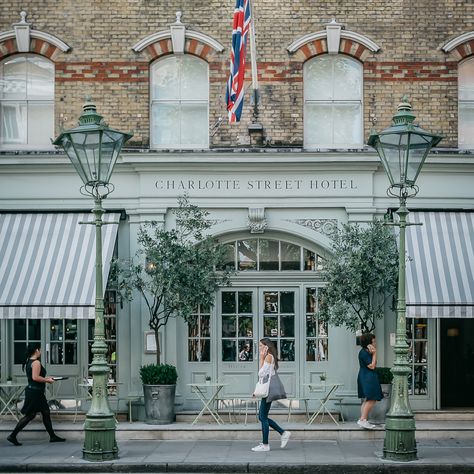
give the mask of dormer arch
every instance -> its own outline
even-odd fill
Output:
[[[178,11],[176,14],[176,22],[170,26],[169,30],[160,31],[147,36],[135,44],[131,49],[137,53],[145,53],[151,61],[168,54],[192,54],[205,60],[209,61],[215,53],[220,53],[224,50],[224,46],[219,42],[213,38],[203,33],[187,29],[185,24],[181,22],[182,13]]]
[[[457,36],[451,39],[444,44],[441,48],[443,52],[454,55],[458,61],[462,60],[473,55],[474,55],[474,31],[470,31]]]
[[[325,29],[320,31],[304,35],[297,39],[289,45],[287,49],[290,54],[294,54],[299,56],[303,62],[314,56],[321,54],[337,54],[342,53],[353,57],[363,62],[369,54],[379,52],[381,48],[371,39],[359,33],[344,29],[343,25],[334,20],[327,24]]]
[[[20,14],[21,18],[20,22],[13,25],[13,30],[2,32],[0,34],[0,60],[11,55],[21,53],[32,53],[41,55],[49,59],[54,61],[58,54],[70,51],[71,47],[63,41],[52,34],[38,30],[31,29],[31,24],[26,21],[27,12],[23,11]]]

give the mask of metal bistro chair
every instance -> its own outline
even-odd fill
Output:
[[[75,409],[75,413],[73,423],[75,423],[78,415],[79,406],[80,404],[82,409],[84,403],[91,400],[92,398],[90,391],[91,387],[87,378],[76,377],[74,380],[74,389]]]

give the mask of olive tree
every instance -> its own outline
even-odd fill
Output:
[[[355,331],[361,329],[363,333],[375,330],[375,321],[383,317],[386,300],[394,295],[397,287],[398,271],[398,249],[392,227],[384,225],[380,220],[375,220],[366,226],[347,224],[338,229],[334,234],[332,248],[333,254],[323,271],[323,277],[327,283],[321,296],[319,317],[330,324],[337,326],[343,326]]]
[[[154,332],[157,351],[156,364],[161,364],[159,332],[172,317],[180,317],[189,322],[198,305],[211,307],[214,302],[216,289],[220,286],[229,285],[229,273],[218,270],[222,263],[226,249],[206,233],[211,224],[207,218],[209,213],[190,203],[186,195],[178,200],[179,207],[173,211],[176,217],[176,227],[168,231],[158,222],[151,222],[141,226],[138,235],[139,250],[132,261],[115,261],[113,267],[113,275],[120,292],[126,299],[131,300],[137,292],[142,296],[149,313],[149,327]]]

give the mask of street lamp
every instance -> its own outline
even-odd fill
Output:
[[[102,245],[101,228],[104,224],[101,217],[104,212],[102,201],[115,187],[109,182],[113,168],[123,145],[133,135],[110,129],[97,112],[95,105],[87,98],[77,127],[63,132],[52,143],[63,148],[84,183],[80,190],[83,195],[94,197],[95,205],[93,211],[96,220],[90,224],[96,226],[96,289],[94,341],[92,347],[93,358],[90,370],[93,380],[91,405],[85,419],[85,438],[83,450],[83,458],[90,461],[103,461],[118,458],[118,449],[115,436],[116,426],[115,417],[109,406],[107,395],[107,385],[109,370],[106,359],[107,347],[104,334],[104,313],[102,267]]]
[[[415,419],[410,407],[408,395],[408,376],[411,371],[408,360],[409,348],[406,337],[406,304],[405,293],[406,281],[405,250],[405,233],[406,227],[413,224],[407,223],[408,210],[406,206],[406,199],[414,196],[419,192],[415,183],[424,162],[431,148],[436,146],[443,137],[432,134],[413,124],[415,117],[412,113],[412,107],[404,96],[393,119],[392,126],[378,134],[373,130],[367,143],[376,149],[382,162],[391,184],[387,191],[388,195],[400,198],[400,207],[396,212],[399,216],[399,223],[395,224],[400,227],[399,244],[399,266],[396,335],[394,366],[392,372],[394,376],[390,409],[386,417],[383,457],[390,460],[401,461],[411,461],[416,459],[417,453],[415,435]]]

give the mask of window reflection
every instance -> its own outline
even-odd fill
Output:
[[[410,347],[408,357],[411,368],[408,381],[409,387],[409,393],[412,395],[428,395],[428,335],[427,328],[428,330],[427,320],[423,318],[407,318],[407,339]]]
[[[210,323],[210,319],[209,308],[205,308],[199,305],[196,311],[188,321],[188,362],[210,362],[211,358]]]
[[[259,239],[259,271],[272,270],[279,270],[279,242],[272,240]]]
[[[320,302],[324,292],[322,288],[314,288],[306,288],[306,361],[310,361],[319,362],[328,360],[328,327],[326,322],[319,320],[318,313]]]
[[[241,271],[249,271],[257,269],[257,240],[244,240],[237,242],[238,256],[238,269]]]

